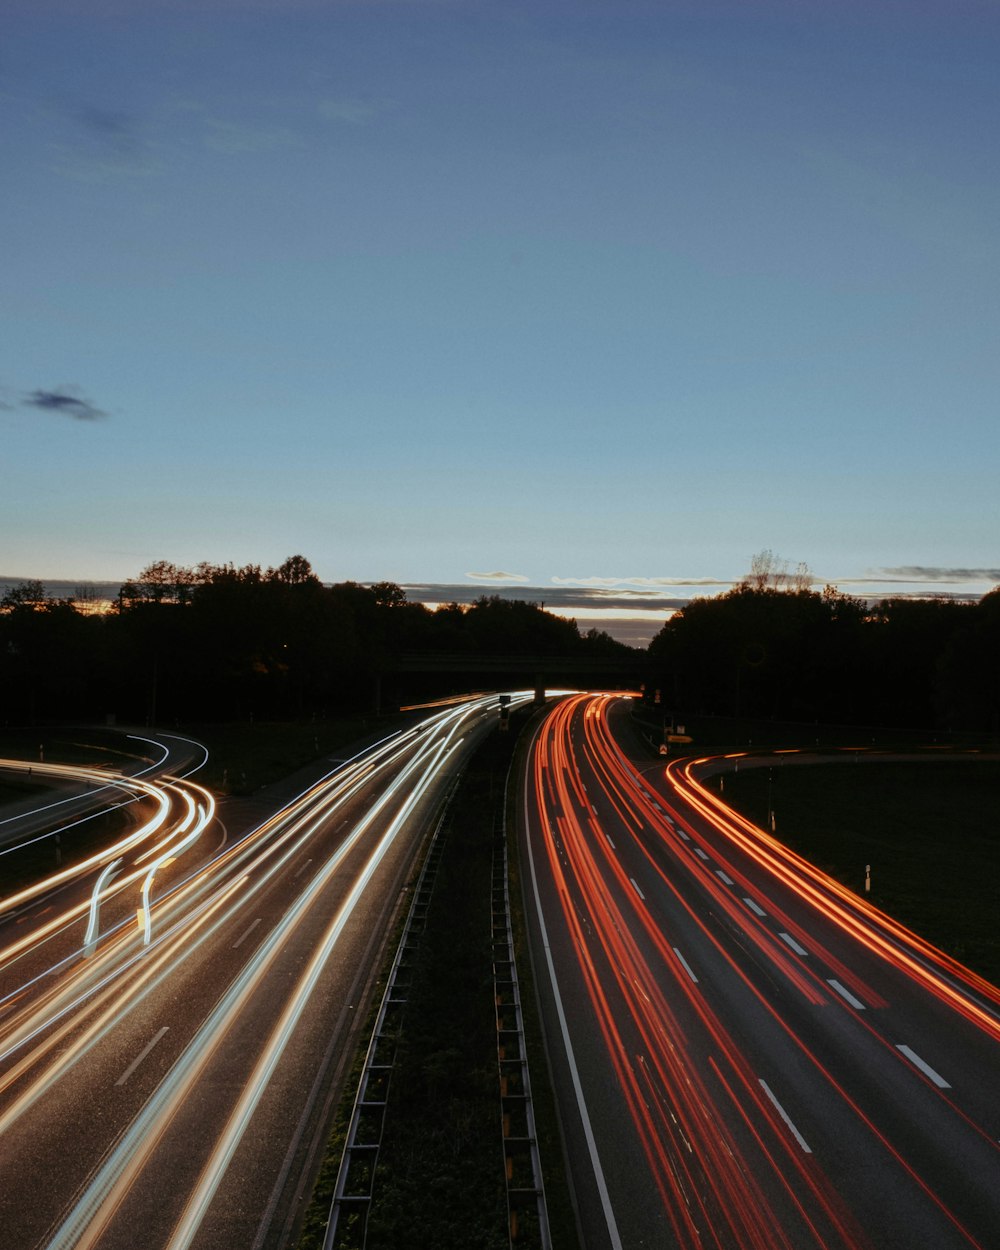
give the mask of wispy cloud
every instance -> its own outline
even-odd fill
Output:
[[[987,582],[1000,582],[1000,569],[935,566],[899,566],[868,570],[864,576],[835,579],[836,585],[929,584],[966,585]]]
[[[698,578],[688,577],[585,577],[579,578],[552,576],[551,581],[554,585],[588,587],[628,588],[633,587],[655,590],[665,587],[681,587],[685,586],[700,587],[727,587],[733,584],[732,580],[719,579],[707,577]]]
[[[294,131],[284,126],[268,123],[259,124],[231,121],[219,118],[207,118],[205,125],[205,145],[212,150],[226,154],[258,153],[283,149],[303,147],[303,140]]]
[[[528,583],[529,579],[527,576],[515,573],[499,571],[492,572],[468,572],[465,576],[474,581],[503,582]]]
[[[55,389],[37,389],[22,397],[21,406],[64,415],[79,421],[93,421],[102,419],[108,416],[107,412],[99,408],[81,394],[76,386],[61,386]]]
[[[385,103],[362,100],[357,98],[342,98],[340,99],[322,99],[317,106],[317,110],[323,118],[336,122],[345,122],[356,125],[363,124],[385,111]]]

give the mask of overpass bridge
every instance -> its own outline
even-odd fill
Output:
[[[389,661],[383,671],[384,694],[389,695],[403,688],[442,688],[447,685],[469,689],[533,688],[538,696],[551,686],[590,689],[635,689],[648,678],[649,658],[643,653],[621,656],[602,656],[462,653],[404,653]]]

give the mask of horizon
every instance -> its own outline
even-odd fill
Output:
[[[582,634],[591,628],[602,630],[618,641],[644,649],[670,616],[697,597],[714,597],[732,588],[740,579],[727,582],[706,578],[671,580],[673,588],[691,587],[689,595],[665,595],[660,591],[634,586],[630,589],[624,578],[610,586],[567,585],[568,579],[543,585],[482,580],[463,583],[397,582],[410,600],[433,610],[448,603],[470,604],[485,594],[531,602],[558,616],[576,621]],[[867,594],[848,590],[841,586],[810,575],[810,588],[817,591],[828,584],[871,605],[885,598],[945,598],[961,602],[977,602],[1000,583],[1000,570],[937,570],[934,578],[931,570],[895,570],[896,577],[854,579],[851,585],[868,587]],[[85,579],[16,577],[0,573],[0,595],[22,582],[40,580],[50,598],[94,599],[110,603],[128,578],[104,580]],[[368,587],[386,578],[320,579],[325,586],[353,580]],[[965,590],[950,589],[956,585],[966,586]]]

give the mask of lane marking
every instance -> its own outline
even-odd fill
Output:
[[[308,866],[312,861],[310,857],[299,867],[293,875],[293,879],[297,878]]]
[[[859,1000],[836,979],[828,979],[828,984],[852,1006],[858,1010],[865,1010],[865,1005]]]
[[[116,1087],[124,1085],[138,1067],[162,1038],[168,1030],[170,1026],[163,1026],[154,1036],[115,1083]]]
[[[674,952],[690,978],[694,983],[698,983],[698,979],[682,954],[676,947],[672,947]]]
[[[623,1250],[622,1240],[617,1226],[604,1172],[600,1162],[598,1149],[583,1090],[554,964],[548,932],[544,918],[530,832],[532,823],[529,818],[527,792],[524,798],[524,815],[529,865],[535,906],[535,914],[540,932],[547,970],[575,1096],[609,1239],[613,1250]],[[536,729],[532,745],[537,741],[539,731]]]
[[[897,1044],[897,1048],[938,1087],[944,1089],[951,1088],[950,1084],[915,1053],[909,1046],[902,1044]]]
[[[779,937],[797,954],[801,956],[807,956],[808,952],[790,935],[785,932],[780,932]]]
[[[761,1086],[766,1094],[802,1149],[806,1153],[812,1153],[811,1149],[805,1141],[787,1113],[767,1084],[762,1078],[758,1078]]]
[[[750,897],[744,897],[743,900],[748,907],[760,917],[766,917],[767,913]]]
[[[696,854],[700,856],[702,860],[708,861],[709,857],[707,853],[703,849],[698,846],[694,846],[694,850]]]
[[[232,945],[232,949],[238,948],[243,942],[261,922],[263,918],[259,917],[254,920],[238,940]]]
[[[608,843],[613,850],[616,850],[615,844],[609,835],[605,832],[605,836]]]
[[[686,841],[690,841],[689,835],[685,832],[679,828],[675,828],[675,832],[683,839]]]
[[[723,871],[720,869],[716,869],[716,875],[728,886],[733,886],[734,884],[733,880]]]
[[[645,902],[645,896],[637,883],[634,878],[629,877],[630,881],[633,886],[641,899]]]

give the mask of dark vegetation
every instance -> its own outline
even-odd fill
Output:
[[[434,612],[408,600],[400,587],[390,583],[322,585],[303,556],[292,556],[276,569],[207,565],[184,568],[160,561],[123,585],[111,611],[95,615],[72,600],[50,600],[39,582],[25,582],[7,591],[0,602],[0,726],[115,717],[122,723],[157,724],[321,718],[469,688],[482,656],[576,656],[583,660],[631,653],[629,649],[596,629],[581,635],[575,623],[546,612],[535,604],[484,596],[471,605],[450,604]],[[400,676],[400,659],[415,656],[468,657],[468,667],[432,677]]]
[[[767,574],[749,577],[723,596],[696,599],[669,619],[649,647],[650,663],[663,705],[689,718],[699,715],[864,726],[1000,732],[1000,588],[974,604],[942,599],[887,599],[872,605],[827,587],[820,593]]]
[[[973,604],[946,599],[890,598],[874,603],[841,594],[834,586],[815,593],[807,569],[789,575],[768,551],[754,557],[750,573],[727,594],[693,600],[667,620],[644,656],[596,630],[586,631],[533,603],[483,596],[471,605],[450,604],[432,613],[392,582],[321,584],[304,557],[292,556],[278,567],[153,564],[122,587],[110,613],[91,614],[86,603],[49,599],[38,581],[11,587],[0,600],[0,726],[79,720],[167,725],[260,720],[308,720],[376,710],[465,690],[532,682],[540,656],[581,662],[580,676],[567,681],[565,666],[550,684],[621,685],[599,668],[632,657],[651,704],[681,720],[709,717],[1000,734],[1000,588]],[[489,669],[496,657],[524,658],[525,671],[515,676]]]
[[[722,798],[762,827],[768,827],[768,811],[774,811],[776,835],[788,846],[860,895],[864,894],[866,865],[871,864],[870,902],[995,984],[1000,984],[1000,944],[997,939],[997,882],[1000,878],[1000,762],[932,758],[917,764],[873,759],[869,762],[758,767],[724,775]],[[716,776],[709,784],[718,792],[721,780]]]
[[[491,908],[495,814],[501,807],[516,734],[493,733],[468,764],[441,831],[443,846],[398,1034],[366,1243],[369,1249],[457,1246],[490,1250],[508,1246],[493,979]],[[548,1089],[527,953],[517,951],[537,1122],[555,1248],[576,1247],[575,1225],[561,1170],[561,1147],[551,1094]],[[328,1211],[360,1070],[360,1059],[342,1102],[328,1158],[305,1223],[298,1250],[313,1250],[322,1245]],[[512,907],[517,908],[517,889],[512,881]],[[348,1232],[344,1246],[356,1244]],[[515,713],[514,730],[522,717]]]

